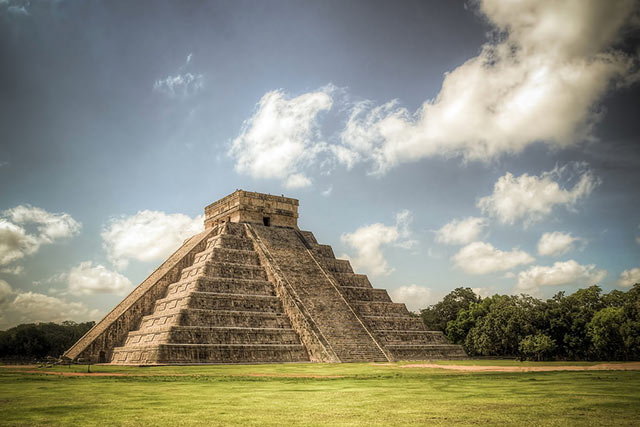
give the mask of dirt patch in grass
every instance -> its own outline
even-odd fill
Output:
[[[611,370],[640,370],[640,362],[626,362],[624,363],[604,363],[588,366],[557,365],[547,366],[485,366],[463,365],[444,365],[428,363],[402,365],[401,368],[432,368],[471,372],[536,372],[559,371],[588,371]]]

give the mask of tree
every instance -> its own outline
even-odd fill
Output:
[[[619,360],[627,358],[625,348],[621,327],[626,321],[623,307],[607,307],[596,312],[592,319],[587,325],[587,333],[592,342],[595,353],[598,358],[606,360]]]
[[[0,331],[0,358],[7,359],[42,359],[48,356],[53,357],[58,357],[75,342],[95,324],[95,322],[78,323],[70,321],[66,321],[61,324],[50,323],[28,324],[22,324],[4,331]]]
[[[560,292],[547,302],[547,311],[545,316],[549,324],[548,335],[555,340],[558,346],[557,357],[575,360],[583,360],[590,359],[595,357],[591,340],[587,333],[587,325],[591,320],[596,312],[605,307],[605,303],[602,297],[600,286],[595,285],[585,289],[581,289],[566,297],[564,292]]]
[[[459,312],[464,309],[468,309],[470,304],[480,302],[481,298],[473,292],[471,288],[458,287],[444,297],[440,302],[425,309],[421,310],[421,316],[424,322],[430,329],[435,330],[446,331],[448,321],[455,320]]]
[[[540,360],[545,360],[551,357],[556,347],[555,341],[546,334],[538,333],[534,335],[529,335],[520,341],[519,348],[521,359],[542,361]]]
[[[460,340],[459,332],[468,327],[468,332],[463,344],[469,355],[496,356],[513,356],[519,354],[519,342],[528,335],[535,334],[544,322],[545,303],[527,295],[516,296],[504,295],[495,295],[484,300],[479,304],[470,306],[469,313],[461,312],[456,320],[450,323],[447,331]],[[473,322],[473,326],[469,327]]]

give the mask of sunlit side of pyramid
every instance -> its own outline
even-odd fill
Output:
[[[298,230],[298,200],[239,190],[205,208],[205,231],[192,237],[102,320],[64,354],[69,358],[134,365],[167,364],[295,362],[348,362],[414,360],[467,357],[461,346],[449,344],[442,332],[428,331],[420,318],[410,315],[404,304],[393,303],[385,289],[373,289],[366,275],[354,273],[348,261],[336,259],[330,246],[318,244],[311,232]]]

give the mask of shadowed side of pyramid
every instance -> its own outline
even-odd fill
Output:
[[[354,362],[467,357],[460,346],[450,345],[441,332],[428,331],[420,318],[410,315],[404,304],[393,303],[385,290],[372,288],[366,276],[353,273],[348,261],[336,259],[330,246],[318,244],[312,233],[299,230],[297,226],[298,200],[239,190],[205,208],[205,231],[190,239],[116,308],[64,354],[71,359],[80,357],[98,362],[141,365],[158,364],[312,362]]]

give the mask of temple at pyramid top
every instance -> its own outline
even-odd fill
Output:
[[[66,358],[105,363],[137,365],[221,363],[310,362],[347,362],[417,360],[466,357],[462,347],[450,344],[442,332],[428,330],[419,316],[411,316],[404,304],[393,302],[385,289],[374,289],[366,275],[355,273],[348,260],[336,259],[331,246],[318,243],[312,232],[298,229],[298,199],[238,190],[205,208],[205,230],[189,238],[144,281],[65,353]]]
[[[291,198],[241,190],[236,190],[235,192],[205,207],[205,228],[208,229],[225,222],[262,224],[266,226],[276,226],[297,228],[298,208],[299,200]]]

